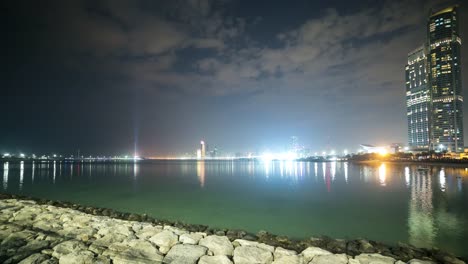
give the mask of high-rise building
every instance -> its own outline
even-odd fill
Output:
[[[431,114],[430,109],[430,91],[427,84],[427,67],[426,50],[424,46],[421,46],[408,54],[408,62],[406,66],[406,98],[407,110],[408,132],[408,143],[411,149],[429,149],[430,143],[430,132],[429,130]]]
[[[201,149],[200,147],[201,151],[201,159],[205,159],[206,155],[206,145],[204,141],[201,141],[200,143],[201,145]]]
[[[459,35],[459,27],[458,6],[452,6],[431,14],[428,20],[428,44],[428,51],[427,55],[428,59],[428,76],[429,88],[431,92],[432,109],[431,132],[431,149],[436,150],[447,150],[453,152],[464,152],[463,125],[463,101],[461,75],[461,60],[460,56],[461,42]]]

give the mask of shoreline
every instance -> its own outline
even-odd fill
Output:
[[[368,263],[365,259],[381,260],[385,263],[403,263],[416,259],[441,263],[464,263],[461,259],[437,249],[422,249],[401,243],[391,246],[375,241],[362,239],[350,240],[335,239],[324,237],[299,240],[292,240],[284,236],[277,236],[264,231],[253,234],[241,230],[213,229],[203,225],[194,225],[157,219],[144,215],[119,212],[111,209],[82,206],[78,204],[0,193],[0,208],[2,212],[0,219],[0,236],[2,248],[8,244],[9,250],[0,250],[0,261],[7,263],[17,263],[21,259],[10,259],[16,256],[28,257],[20,250],[32,241],[23,241],[20,248],[13,242],[11,246],[8,238],[16,233],[7,231],[22,227],[29,234],[64,233],[68,236],[60,242],[65,243],[66,239],[76,241],[84,253],[72,255],[56,253],[56,249],[60,251],[60,244],[47,243],[49,248],[43,248],[32,250],[29,257],[46,258],[52,261],[70,258],[89,258],[102,263],[126,263],[130,248],[134,249],[138,243],[143,243],[152,250],[154,259],[150,262],[157,263],[178,263],[169,261],[176,252],[177,248],[195,244],[186,242],[195,237],[207,243],[196,243],[198,252],[206,248],[205,252],[196,259],[195,263],[223,263],[250,263],[243,261],[247,249],[257,251],[257,257],[263,256],[259,263],[297,263],[301,259],[307,261],[301,263],[322,263],[314,262],[314,258],[325,260],[325,255],[331,258],[336,258],[335,263]],[[125,236],[109,237],[107,242],[103,240],[106,236],[106,226],[99,223],[113,223],[114,227],[119,230],[124,226],[143,226],[152,230],[151,236],[144,239],[138,236],[138,230],[126,228]],[[65,215],[69,218],[92,219],[98,226],[90,229],[87,225],[79,226],[68,226]],[[232,249],[229,254],[216,254],[211,247],[217,248],[221,245]],[[169,236],[170,246],[161,242],[158,234],[163,232]],[[308,253],[318,251],[325,253],[323,257],[318,258]],[[37,212],[45,212],[48,217],[48,223],[43,222],[44,218],[43,214]],[[218,261],[208,255],[213,253]],[[140,263],[146,263],[145,256]],[[126,241],[132,236],[131,242]],[[175,251],[170,254],[175,245]],[[105,245],[100,248],[103,241]],[[208,246],[212,241],[214,245]],[[11,256],[11,252],[16,253]]]
[[[444,166],[462,168],[468,168],[468,163],[464,162],[458,162],[436,161],[403,161],[381,160],[366,160],[362,161],[352,160],[348,160],[349,164],[350,163],[361,165],[371,165],[383,163],[386,163],[398,165],[398,164],[403,165],[413,165],[434,166]]]

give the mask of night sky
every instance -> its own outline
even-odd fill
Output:
[[[407,53],[424,43],[426,36],[426,19],[431,7],[440,8],[458,1],[336,1],[239,1],[219,0],[109,1],[8,1],[2,15],[0,121],[0,151],[37,153],[56,152],[74,154],[78,148],[84,154],[113,154],[132,153],[136,143],[139,155],[169,155],[195,151],[201,138],[225,151],[244,151],[283,150],[291,136],[298,136],[300,143],[315,151],[330,149],[357,149],[360,144],[407,143],[405,90],[405,68]],[[468,42],[468,4],[461,3],[462,73],[465,100],[468,98]],[[465,141],[468,140],[468,103],[465,103]]]

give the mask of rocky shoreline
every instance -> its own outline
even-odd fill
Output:
[[[198,263],[202,264],[219,263],[252,264],[257,263],[294,264],[347,263],[351,264],[384,263],[448,263],[452,264],[465,263],[464,261],[438,249],[423,249],[404,244],[390,246],[377,242],[363,239],[351,240],[332,239],[327,237],[293,240],[283,236],[276,236],[264,231],[252,235],[241,230],[213,229],[203,225],[194,225],[155,219],[146,215],[140,215],[118,212],[111,209],[88,207],[66,202],[61,202],[4,194],[0,194],[0,263],[7,263]]]

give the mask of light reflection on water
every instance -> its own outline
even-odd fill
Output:
[[[425,168],[415,165],[398,165],[392,164],[360,165],[344,162],[311,163],[290,161],[242,162],[185,161],[176,162],[111,164],[47,162],[3,163],[3,191],[10,193],[16,193],[53,199],[74,201],[140,213],[147,212],[157,217],[182,219],[188,222],[239,228],[255,231],[264,227],[274,232],[295,237],[324,234],[336,237],[363,237],[390,242],[404,241],[419,247],[438,247],[463,255],[463,243],[468,240],[468,203],[466,190],[468,171],[452,167],[430,166]]]

